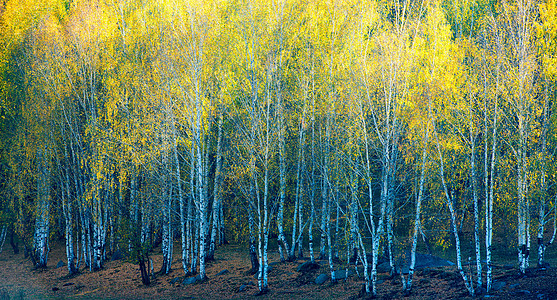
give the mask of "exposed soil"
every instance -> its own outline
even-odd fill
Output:
[[[321,268],[301,274],[295,270],[303,261],[279,263],[278,253],[269,253],[273,268],[269,274],[269,293],[258,297],[257,279],[247,273],[250,268],[246,247],[238,245],[229,245],[219,248],[215,254],[216,260],[209,263],[207,270],[208,280],[203,282],[189,285],[182,285],[184,274],[181,268],[179,251],[175,252],[173,270],[169,275],[159,275],[150,286],[142,285],[138,266],[124,260],[108,261],[101,271],[93,272],[83,269],[77,276],[67,277],[67,267],[55,268],[59,260],[65,261],[64,247],[56,244],[49,255],[49,266],[45,269],[34,269],[29,260],[24,259],[22,255],[14,255],[8,247],[0,255],[0,299],[168,299],[347,299],[359,297],[363,284],[361,277],[354,275],[333,285],[328,281],[322,285],[315,284],[315,279],[319,274],[327,273],[328,267],[325,261],[320,261]],[[390,278],[387,273],[380,273],[378,277],[378,299],[475,299],[468,296],[463,283],[454,266],[417,270],[412,293],[406,297],[401,291],[401,277]],[[495,287],[498,288],[489,295],[481,295],[476,298],[511,299],[557,299],[557,270],[554,266],[543,269],[531,268],[525,277],[520,275],[515,267],[502,265],[494,271]],[[160,268],[162,256],[158,250],[152,256],[156,272]],[[227,274],[216,276],[223,269],[229,270]],[[170,283],[174,278],[180,278],[174,283]]]

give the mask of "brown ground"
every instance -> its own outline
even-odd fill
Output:
[[[322,267],[313,273],[303,274],[296,272],[296,268],[303,260],[296,262],[275,264],[269,275],[270,292],[262,296],[254,296],[257,292],[257,281],[253,276],[246,273],[250,268],[245,246],[229,245],[219,248],[216,253],[216,260],[208,265],[207,272],[209,279],[205,282],[185,286],[178,283],[171,284],[170,280],[183,276],[179,260],[180,255],[176,249],[173,270],[169,275],[157,277],[154,283],[147,287],[141,284],[138,266],[122,260],[107,262],[103,270],[96,272],[82,271],[76,276],[68,279],[66,267],[55,268],[56,263],[61,260],[65,260],[64,247],[56,244],[52,249],[49,258],[49,267],[42,270],[35,270],[29,261],[23,258],[22,254],[16,255],[6,246],[0,256],[0,299],[131,299],[304,299],[346,299],[358,297],[363,281],[355,275],[334,285],[327,283],[320,285],[313,283],[316,276],[327,271],[326,262],[321,262]],[[454,267],[439,268],[419,270],[416,275],[412,294],[406,298],[401,292],[401,278],[390,279],[387,274],[379,274],[380,285],[378,285],[379,299],[473,299],[467,296],[464,286]],[[532,269],[527,276],[519,276],[517,270],[511,267],[495,269],[494,280],[507,283],[488,297],[495,299],[557,299],[557,270],[554,266],[543,270]],[[162,261],[160,251],[156,251],[152,256],[156,271]],[[278,262],[278,254],[270,253],[270,262]],[[215,276],[225,268],[230,272],[225,275]],[[239,292],[239,287],[246,284],[245,291]]]

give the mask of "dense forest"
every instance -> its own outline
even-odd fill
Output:
[[[380,257],[387,256],[392,274],[400,273],[400,257],[410,255],[410,271],[401,275],[404,290],[411,292],[416,249],[452,249],[461,281],[471,295],[491,290],[493,252],[510,250],[521,273],[531,265],[544,266],[544,256],[555,237],[557,187],[556,166],[557,0],[371,0],[367,1],[259,0],[4,0],[0,2],[0,243],[24,252],[38,268],[47,266],[50,244],[57,240],[65,244],[68,274],[99,270],[114,251],[124,252],[140,266],[143,283],[148,285],[154,268],[168,274],[172,261],[180,260],[184,273],[206,278],[206,265],[224,242],[244,243],[261,294],[268,290],[268,252],[278,250],[283,261],[304,257],[326,260],[332,283],[336,281],[334,270],[352,264],[362,265],[365,292],[376,296],[377,267]],[[163,263],[154,267],[149,257],[153,247],[162,247]],[[467,256],[475,262],[473,272],[463,271]],[[173,247],[180,247],[181,257],[173,257]]]

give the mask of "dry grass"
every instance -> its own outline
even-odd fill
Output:
[[[250,267],[246,247],[238,245],[228,245],[218,249],[215,256],[216,260],[208,264],[207,273],[209,280],[191,285],[180,285],[184,276],[179,259],[179,247],[175,247],[173,270],[169,275],[160,276],[149,286],[142,286],[138,266],[122,260],[106,262],[103,270],[95,272],[83,270],[77,275],[69,278],[65,267],[55,268],[57,262],[65,259],[64,247],[55,244],[50,255],[48,268],[36,271],[22,255],[14,256],[9,248],[0,253],[0,299],[8,295],[13,299],[140,299],[301,299],[345,299],[358,297],[363,281],[355,275],[334,285],[327,283],[317,286],[313,281],[318,274],[325,273],[328,268],[325,262],[321,262],[322,268],[306,275],[296,272],[296,267],[303,261],[274,264],[269,276],[270,293],[262,296],[254,296],[257,292],[257,279],[247,273]],[[389,278],[387,274],[379,274],[378,291],[381,299],[455,299],[472,298],[467,296],[465,288],[454,267],[446,267],[428,270],[418,271],[415,277],[413,293],[407,297],[402,294],[400,277]],[[507,282],[505,286],[492,294],[494,299],[557,299],[557,273],[555,267],[544,270],[532,269],[528,276],[517,276],[517,269],[508,269],[498,268],[495,273],[494,279]],[[162,256],[158,250],[152,256],[156,270],[160,268]],[[279,261],[277,253],[270,253],[270,262]],[[216,274],[226,268],[229,274],[218,276]],[[180,277],[177,283],[171,285],[170,280]],[[241,285],[246,285],[245,290],[238,292]]]

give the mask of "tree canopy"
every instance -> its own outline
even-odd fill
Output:
[[[267,292],[269,238],[277,238],[282,260],[294,260],[308,250],[312,259],[328,259],[333,283],[336,257],[345,263],[363,263],[366,292],[376,294],[377,256],[387,252],[392,273],[397,273],[396,259],[411,250],[413,262],[420,235],[429,247],[444,249],[455,246],[459,271],[471,295],[491,286],[492,253],[515,253],[522,273],[529,267],[530,249],[537,247],[537,266],[543,266],[546,247],[554,241],[557,216],[555,178],[557,50],[557,0],[462,0],[394,1],[222,0],[216,1],[170,0],[4,0],[0,5],[0,225],[19,241],[37,266],[46,266],[50,241],[65,241],[70,275],[84,268],[99,270],[109,254],[119,249],[126,251],[141,265],[143,283],[150,284],[149,253],[155,247],[162,246],[164,259],[161,273],[169,273],[175,241],[180,243],[183,272],[205,278],[205,266],[221,243],[247,241],[253,272],[258,274],[260,292]],[[460,248],[469,246],[478,264],[474,275],[462,272]],[[411,290],[413,265],[403,288]]]

